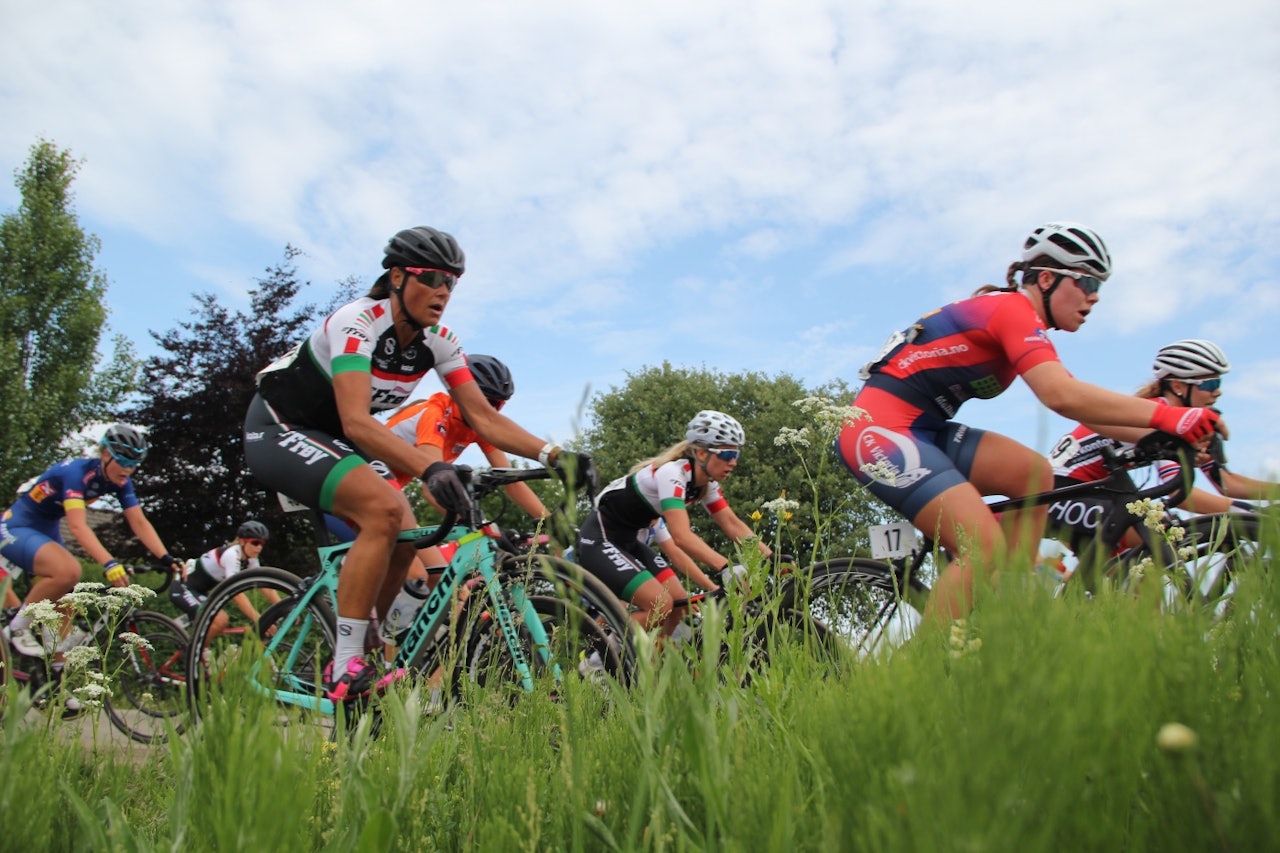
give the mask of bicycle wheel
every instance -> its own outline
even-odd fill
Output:
[[[1238,574],[1257,566],[1268,569],[1271,553],[1262,543],[1261,519],[1255,515],[1229,513],[1198,516],[1177,520],[1184,533],[1171,547],[1161,547],[1158,553],[1144,547],[1124,556],[1123,565],[1128,571],[1149,557],[1156,566],[1166,567],[1164,597],[1165,605],[1170,609],[1187,604],[1211,610],[1221,618],[1230,612]]]
[[[316,593],[302,608],[301,596],[305,582],[282,569],[266,568],[240,573],[214,587],[191,628],[187,672],[189,704],[196,720],[212,712],[233,711],[246,697],[259,696],[275,702],[275,722],[284,725],[303,723],[332,730],[333,718],[322,695],[323,666],[333,657],[337,624],[325,592]]]
[[[171,729],[179,734],[182,730],[182,717],[186,709],[185,683],[187,635],[176,621],[160,613],[148,611],[133,611],[116,628],[116,637],[107,646],[103,665],[111,690],[104,700],[104,708],[113,725],[132,740],[145,744],[164,742]],[[125,634],[136,635],[137,639],[120,639]]]
[[[592,681],[610,679],[626,686],[634,675],[635,653],[631,632],[631,623],[618,601],[600,581],[575,564],[549,555],[528,555],[506,558],[499,567],[500,579],[509,602],[524,596],[548,636],[550,647],[538,649],[519,612],[512,610],[521,651],[536,675],[558,672],[560,679],[570,677]],[[509,642],[488,611],[482,592],[477,591],[472,598],[476,605],[460,680],[480,685],[518,685]]]
[[[794,579],[783,597],[784,607],[805,613],[827,631],[828,642],[833,640],[860,657],[877,656],[891,652],[914,634],[929,588],[919,577],[912,575],[905,579],[892,564],[865,558],[842,558],[813,564],[807,576]]]

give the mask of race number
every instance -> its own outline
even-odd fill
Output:
[[[888,524],[875,525],[868,528],[870,536],[872,557],[879,559],[896,559],[910,556],[917,548],[917,532],[911,524],[905,521]]]

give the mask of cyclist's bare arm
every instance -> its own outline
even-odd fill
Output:
[[[697,563],[671,540],[664,540],[657,544],[664,555],[675,568],[692,583],[705,590],[715,590],[719,585],[701,570]]]
[[[675,546],[693,559],[718,571],[725,568],[726,557],[720,554],[704,541],[692,530],[687,512],[683,509],[672,509],[663,511],[662,515]]]
[[[1140,428],[1138,437],[1151,431],[1149,424],[1157,404],[1152,400],[1115,392],[1077,379],[1070,374],[1060,362],[1052,361],[1039,364],[1024,373],[1023,378],[1039,400],[1050,409],[1068,419],[1088,424],[1118,425]]]
[[[420,447],[416,447],[398,437],[385,425],[369,413],[372,385],[368,374],[358,371],[346,371],[333,376],[333,390],[344,434],[362,450],[373,458],[382,460],[396,470],[421,474],[434,460]]]
[[[711,516],[729,538],[737,544],[755,535],[754,531],[738,517],[731,507],[725,507]],[[762,555],[767,558],[772,557],[772,551],[764,542],[757,539],[756,544],[757,548]]]
[[[102,565],[106,564],[113,559],[111,554],[102,544],[87,522],[87,513],[83,505],[78,506],[66,505],[65,510],[65,517],[71,534],[91,559]]]

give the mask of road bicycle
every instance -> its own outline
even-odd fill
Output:
[[[553,476],[546,468],[494,468],[473,473],[467,466],[457,466],[472,505],[461,515],[449,513],[441,524],[402,532],[398,538],[420,549],[451,541],[457,548],[402,637],[391,665],[439,685],[443,696],[456,701],[475,688],[498,688],[513,694],[528,694],[545,675],[557,690],[570,676],[577,678],[577,661],[596,652],[602,659],[607,676],[624,684],[630,680],[636,659],[626,615],[606,587],[580,567],[550,554],[522,553],[481,515],[480,499],[502,486]],[[304,722],[332,729],[336,709],[323,691],[324,667],[332,659],[336,632],[336,593],[340,567],[352,543],[331,544],[320,514],[312,509],[321,571],[305,579],[272,567],[237,573],[211,590],[190,630],[192,652],[187,663],[188,698],[195,718],[207,714],[221,696],[244,690],[274,700],[282,723]],[[246,629],[239,637],[229,638],[214,625],[220,614],[226,627]],[[551,513],[563,524],[564,504]],[[573,497],[566,488],[564,503]]]
[[[185,678],[187,636],[180,623],[161,613],[128,606],[114,613],[104,608],[91,622],[83,618],[76,619],[72,629],[82,639],[74,645],[94,646],[102,656],[96,666],[107,678],[108,691],[103,697],[103,709],[114,727],[132,740],[146,744],[163,741],[172,728],[181,728],[180,717],[185,708],[182,685]],[[62,675],[46,658],[20,654],[6,642],[0,642],[0,689],[11,679],[27,690],[36,706],[48,706],[61,685]],[[172,576],[167,566],[125,566],[132,582],[157,590],[147,580],[153,575],[160,577],[162,590]],[[22,575],[21,570],[7,564],[9,577],[0,583],[0,597],[8,584]],[[3,621],[6,626],[17,610],[4,612]]]
[[[764,673],[789,650],[801,654],[812,666],[810,673],[823,676],[836,672],[846,658],[845,649],[834,632],[807,610],[795,607],[790,594],[794,558],[779,556],[776,572],[756,581],[756,589],[740,585],[732,594],[723,589],[697,592],[675,601],[674,606],[687,609],[687,615],[676,635],[681,643],[705,654],[716,653],[721,677],[743,686]],[[719,607],[723,615],[713,646],[708,648],[709,638],[707,612],[709,606]]]
[[[1183,499],[1194,475],[1194,452],[1178,438],[1154,432],[1126,450],[1102,449],[1108,476],[1101,480],[1064,486],[1026,497],[989,504],[994,513],[1050,503],[1052,511],[1083,498],[1098,499],[1094,528],[1098,533],[1078,554],[1078,567],[1069,580],[1093,593],[1101,579],[1122,587],[1131,584],[1136,576],[1155,572],[1167,580],[1166,599],[1226,611],[1237,570],[1261,552],[1262,522],[1257,516],[1229,514],[1180,519],[1166,517],[1165,524],[1177,524],[1184,532],[1181,540],[1172,543],[1161,531],[1148,528],[1126,506],[1143,499],[1177,504]],[[789,606],[809,612],[858,656],[874,656],[894,649],[913,635],[930,594],[931,563],[947,559],[906,523],[883,525],[872,534],[887,538],[872,543],[876,556],[843,558],[817,562],[792,583],[786,601]],[[1179,476],[1142,489],[1133,481],[1130,470],[1176,458],[1181,468]],[[1137,533],[1143,544],[1124,550],[1120,543],[1130,529]],[[1050,529],[1048,535],[1054,539],[1067,531]],[[1067,579],[1054,578],[1053,586]]]

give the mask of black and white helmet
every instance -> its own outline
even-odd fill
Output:
[[[460,276],[465,270],[465,255],[452,235],[428,226],[420,226],[400,231],[389,240],[384,250],[383,268],[402,267],[419,267],[441,270]]]
[[[688,424],[686,432],[686,440],[696,445],[707,447],[716,447],[725,446],[740,447],[745,444],[745,433],[740,423],[732,417],[719,411],[702,410]]]
[[[1230,371],[1230,364],[1223,350],[1213,342],[1203,339],[1183,339],[1162,347],[1157,353],[1153,365],[1153,369],[1157,379],[1169,378],[1183,380],[1204,379],[1225,374]]]
[[[1035,229],[1027,238],[1022,247],[1021,260],[1027,262],[1046,256],[1065,268],[1081,271],[1104,281],[1108,279],[1112,271],[1112,262],[1107,247],[1099,235],[1091,229],[1079,223],[1063,222],[1045,224]]]
[[[140,430],[130,425],[117,423],[109,426],[100,443],[119,464],[125,467],[137,467],[145,458],[149,449],[148,441]]]

